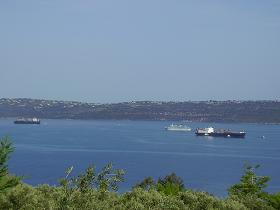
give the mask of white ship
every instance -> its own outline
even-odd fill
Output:
[[[169,131],[191,131],[191,128],[185,125],[179,124],[181,125],[177,125],[172,123],[170,126],[164,128]]]

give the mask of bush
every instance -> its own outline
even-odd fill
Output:
[[[189,207],[189,209],[197,210],[201,210],[205,209],[206,210],[211,209],[234,210],[245,210],[247,209],[243,204],[233,200],[229,199],[223,200],[213,196],[205,192],[196,192],[189,190],[187,190],[187,191],[179,193],[178,198],[183,201],[185,205]]]

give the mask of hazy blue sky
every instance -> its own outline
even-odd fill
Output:
[[[71,100],[94,102],[113,102],[137,100],[204,100],[213,99],[217,100],[238,99],[280,99],[280,0],[210,0],[206,1],[194,0],[57,0],[1,0],[0,5],[0,97],[24,97]]]

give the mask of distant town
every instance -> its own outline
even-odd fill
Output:
[[[261,123],[280,123],[280,101],[276,100],[250,101],[238,101],[234,100],[226,101],[197,101],[175,102],[147,101],[137,101],[107,104],[87,103],[72,101],[42,100],[37,99],[15,98],[17,99],[2,98],[0,101],[0,118],[15,117],[33,117],[55,119],[107,119],[130,120],[167,120],[203,122],[238,122]]]

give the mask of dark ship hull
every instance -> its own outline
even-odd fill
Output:
[[[198,132],[194,133],[198,136],[206,136],[221,137],[236,138],[245,138],[246,133],[244,132],[220,132],[206,133],[208,134],[204,133],[196,133]]]

